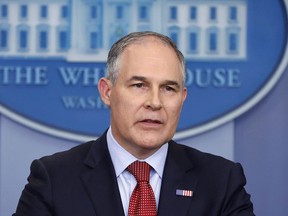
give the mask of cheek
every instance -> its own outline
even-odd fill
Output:
[[[182,102],[178,101],[179,102],[174,102],[172,105],[171,103],[167,111],[169,113],[167,113],[170,119],[171,120],[178,122],[178,118],[179,119],[182,108]]]
[[[119,93],[111,95],[111,111],[113,111],[117,114],[126,115],[124,116],[131,115],[131,113],[136,107],[138,103],[137,102],[137,98],[132,98],[127,94],[124,93],[126,92],[119,92]]]
[[[183,105],[183,100],[182,102],[181,98],[173,100],[170,98],[166,104],[166,106],[171,112],[176,113],[180,113]]]

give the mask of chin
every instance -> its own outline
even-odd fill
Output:
[[[168,141],[165,139],[159,139],[159,137],[157,138],[144,138],[144,140],[142,139],[143,140],[139,142],[141,143],[140,146],[142,146],[144,148],[151,149],[155,149],[160,147]]]

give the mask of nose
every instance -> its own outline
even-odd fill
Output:
[[[159,90],[155,88],[156,89],[151,89],[151,90],[147,96],[145,103],[145,108],[149,109],[155,111],[153,110],[158,110],[162,108],[162,102],[160,94],[160,91]]]

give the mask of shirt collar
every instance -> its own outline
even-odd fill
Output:
[[[112,159],[117,178],[126,168],[129,165],[138,159],[127,151],[117,142],[113,136],[112,132],[111,127],[110,127],[107,133],[107,143],[109,152]],[[144,160],[141,160],[147,162],[149,165],[153,167],[153,168],[159,176],[161,179],[162,177],[165,163],[168,150],[168,143],[162,145],[155,153]]]

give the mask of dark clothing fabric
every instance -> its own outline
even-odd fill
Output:
[[[28,179],[28,183],[25,187],[20,198],[16,212],[14,216],[115,216],[124,216],[122,204],[114,169],[107,146],[106,133],[95,141],[91,141],[73,148],[67,151],[44,157],[38,160],[33,161],[31,167],[31,173]],[[163,176],[159,201],[158,212],[158,216],[253,216],[253,206],[250,200],[250,195],[245,191],[244,187],[246,180],[241,165],[237,163],[232,162],[221,157],[201,152],[195,149],[170,141]],[[176,194],[176,190],[186,190],[193,191],[193,196],[180,196]]]

